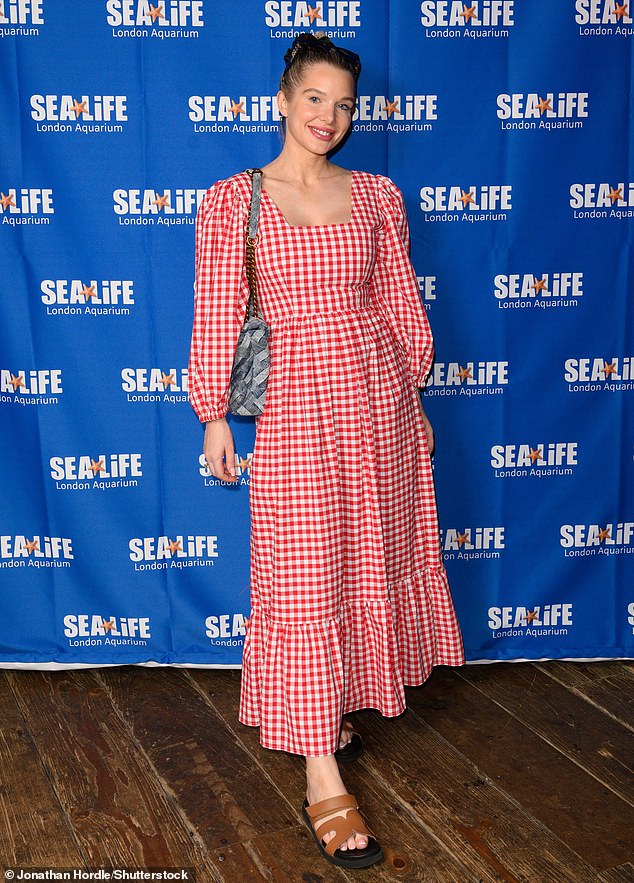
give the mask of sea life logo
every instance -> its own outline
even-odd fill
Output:
[[[419,191],[420,200],[419,204],[425,223],[466,221],[472,223],[483,221],[506,221],[508,212],[512,211],[512,184],[502,184],[472,185],[466,188],[456,183],[442,186],[422,186]]]
[[[567,635],[573,623],[573,603],[549,603],[530,607],[518,606],[492,607],[488,609],[488,626],[491,630],[493,639],[513,637],[539,637],[559,635]]]
[[[323,0],[312,3],[301,0],[267,0],[264,4],[264,21],[269,31],[271,39],[293,39],[300,32],[310,30],[324,32],[332,40],[355,39],[361,24],[361,0]]]
[[[596,182],[594,183],[575,183],[570,186],[569,191],[570,197],[569,202],[574,219],[602,219],[607,218],[621,220],[634,218],[634,182],[618,182],[614,185],[608,182]]]
[[[276,98],[271,95],[219,95],[190,95],[187,102],[189,118],[193,125],[193,133],[214,134],[237,134],[242,135],[266,132],[278,132],[281,117]]]
[[[444,560],[459,560],[500,559],[501,551],[505,549],[505,526],[471,526],[460,529],[450,528],[441,531],[441,541]]]
[[[166,535],[146,537],[136,537],[129,540],[129,556],[135,571],[150,571],[213,566],[219,556],[217,536],[175,534],[171,536]]]
[[[61,369],[49,369],[19,370],[15,371],[4,368],[0,370],[0,402],[4,403],[24,406],[37,405],[59,405],[59,397],[63,392],[62,373]]]
[[[634,553],[634,522],[624,521],[609,521],[604,524],[599,523],[583,524],[563,524],[560,529],[560,544],[566,557],[584,557],[600,555],[609,556],[621,555]]]
[[[163,226],[194,225],[197,208],[206,193],[206,189],[163,189],[163,191],[151,189],[128,189],[118,188],[113,191],[113,212],[118,218],[119,225],[126,226],[134,225],[139,226]]]
[[[66,279],[45,279],[40,282],[41,302],[46,308],[46,316],[129,316],[135,303],[134,280],[101,280],[93,279],[86,282],[80,279]]]
[[[564,379],[568,386],[568,391],[573,393],[582,392],[620,392],[634,389],[634,356],[614,356],[607,358],[600,356],[586,356],[567,359],[564,364]]]
[[[422,0],[420,7],[421,16],[420,20],[426,38],[438,39],[459,38],[479,39],[484,38],[509,38],[511,29],[514,25],[514,0],[473,0],[470,4],[457,0]]]
[[[44,25],[43,8],[43,0],[0,0],[0,36],[39,36],[40,31],[38,25]]]
[[[501,121],[501,130],[542,130],[549,131],[563,129],[583,129],[584,120],[588,118],[588,110],[589,92],[546,92],[544,93],[500,93],[497,97],[497,116]]]
[[[11,226],[26,225],[50,225],[51,216],[55,213],[53,202],[53,190],[42,188],[21,188],[10,187],[0,190],[0,216],[2,224]]]
[[[36,122],[36,132],[65,132],[86,134],[99,133],[122,133],[124,128],[122,124],[128,122],[127,107],[127,95],[81,95],[79,99],[69,94],[32,94],[30,98],[31,118]]]
[[[495,276],[493,291],[499,309],[511,310],[536,308],[544,310],[577,307],[583,294],[583,272],[564,272],[533,274],[499,274]]]
[[[126,394],[126,400],[130,403],[140,403],[157,402],[174,404],[188,402],[188,368],[179,369],[171,368],[166,371],[158,367],[126,367],[121,370],[121,388]]]
[[[239,613],[226,613],[207,616],[205,620],[205,633],[212,645],[228,647],[242,646],[246,631],[248,620],[246,614]]]
[[[468,397],[486,395],[501,395],[508,384],[508,361],[467,361],[463,362],[435,362],[427,380],[426,395],[431,396],[449,396],[460,395]]]
[[[579,26],[579,36],[601,36],[632,37],[634,31],[630,0],[621,3],[616,0],[576,0],[575,7],[575,21]]]
[[[353,131],[358,132],[387,132],[391,133],[416,132],[433,132],[433,125],[438,119],[437,102],[439,97],[434,94],[413,94],[403,93],[390,96],[382,95],[361,95],[357,97],[355,112],[353,116]]]
[[[0,569],[12,569],[25,567],[38,569],[61,568],[69,568],[74,558],[72,539],[54,536],[37,535],[31,534],[30,538],[25,535],[0,535]]]
[[[54,455],[49,460],[50,477],[55,483],[56,491],[76,491],[109,490],[113,488],[138,487],[138,478],[143,476],[141,457],[141,453],[118,452],[94,456],[90,454],[68,455]]]
[[[151,636],[150,618],[137,616],[104,616],[98,613],[68,613],[63,618],[63,632],[68,641],[70,647],[119,646],[146,646]]]
[[[198,38],[201,29],[205,26],[204,17],[204,0],[166,0],[153,4],[147,0],[106,0],[106,20],[111,29],[112,38],[146,38],[163,39]]]
[[[496,478],[536,477],[541,478],[549,476],[569,476],[573,474],[573,467],[578,466],[578,442],[569,442],[523,443],[502,445],[497,443],[490,448],[490,463]]]

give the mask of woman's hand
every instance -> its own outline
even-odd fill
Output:
[[[223,417],[206,423],[203,450],[208,467],[213,476],[221,480],[235,483],[238,480],[235,467],[235,446],[232,432],[226,419]]]
[[[435,443],[433,428],[424,410],[422,403],[422,399],[420,389],[416,388],[418,401],[423,419],[430,457],[433,455]]]

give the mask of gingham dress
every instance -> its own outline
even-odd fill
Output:
[[[250,472],[251,556],[251,610],[244,644],[239,721],[259,728],[262,746],[315,757],[334,753],[343,713],[370,707],[392,717],[405,709],[404,685],[423,684],[435,664],[462,665],[464,651],[441,556],[431,464],[416,388],[423,386],[432,362],[433,341],[409,254],[409,234],[401,193],[388,177],[352,172],[352,216],[348,223],[291,227],[267,193],[262,194],[257,262],[260,313],[270,325],[270,370],[264,411],[258,419]],[[246,310],[248,287],[244,266],[244,245],[251,186],[244,171],[210,187],[200,206],[196,226],[196,303],[190,362],[190,400],[202,422],[226,415],[233,353]]]

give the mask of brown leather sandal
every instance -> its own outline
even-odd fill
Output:
[[[302,814],[324,858],[335,865],[351,869],[367,867],[383,859],[383,851],[362,818],[358,811],[358,804],[355,797],[349,793],[322,800],[309,806],[306,798],[302,806]],[[367,847],[341,850],[337,847],[355,833],[366,836],[368,840]],[[325,845],[322,838],[331,830],[336,833]],[[318,821],[340,809],[340,813],[317,825]]]

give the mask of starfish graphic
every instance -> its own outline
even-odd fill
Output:
[[[460,366],[460,371],[459,369],[458,375],[461,381],[463,381],[469,378],[473,380],[473,376],[470,367],[464,367]]]
[[[604,374],[606,379],[611,375],[616,373],[616,363],[614,362],[610,363],[604,362],[604,366],[601,370]]]
[[[619,189],[612,188],[608,194],[611,199],[612,205],[618,199],[623,199],[622,191],[621,193],[622,188],[617,188]]]
[[[463,11],[459,14],[464,18],[465,24],[469,21],[472,20],[478,21],[476,14],[476,11],[473,6],[468,7],[463,3]]]
[[[543,459],[542,449],[538,448],[533,450],[531,446],[529,455],[532,463],[539,459]]]
[[[153,202],[153,204],[157,204],[160,212],[160,209],[166,206],[169,207],[169,198],[166,194],[162,195],[156,193],[157,198]]]
[[[90,298],[97,296],[94,286],[89,286],[85,285],[80,294],[84,296],[87,303]]]
[[[71,106],[70,110],[74,111],[77,117],[83,113],[87,113],[87,110],[85,106],[86,102],[84,101],[81,102],[75,101],[73,105]]]
[[[553,109],[550,103],[550,100],[546,99],[542,99],[541,96],[539,102],[537,106],[540,111],[540,115],[543,114],[546,110],[553,111]]]

